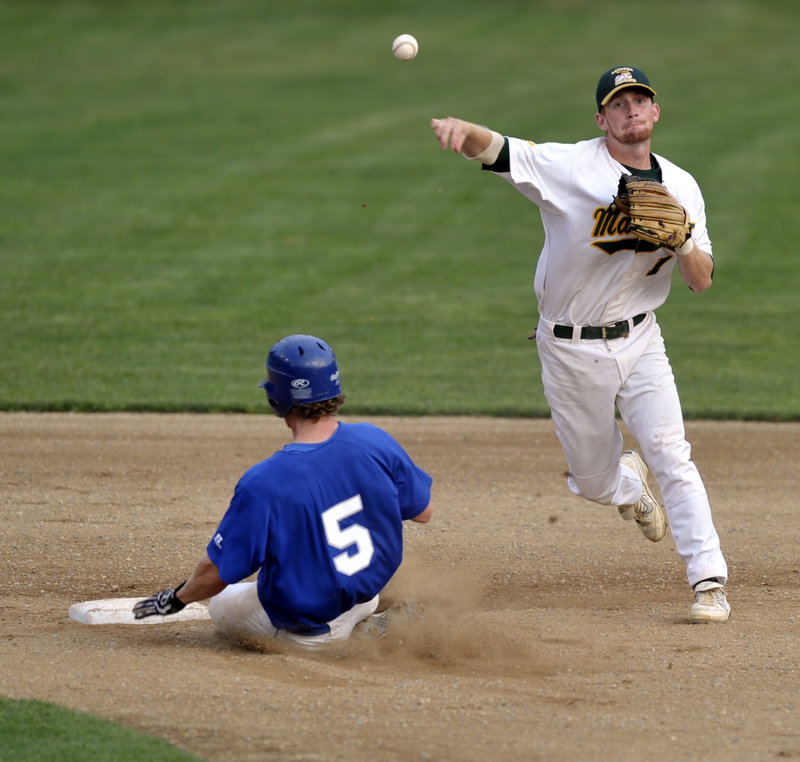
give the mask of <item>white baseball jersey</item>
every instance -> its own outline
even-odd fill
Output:
[[[584,326],[607,325],[657,308],[666,300],[676,259],[674,252],[639,240],[628,230],[628,219],[612,206],[621,174],[628,171],[608,153],[605,138],[601,137],[572,144],[536,143],[509,137],[510,172],[497,173],[539,207],[546,237],[537,267],[534,285],[541,316],[555,323]],[[694,225],[693,240],[703,250],[711,253],[711,245],[706,228],[705,206],[699,187],[691,175],[662,157],[657,156],[665,185],[687,210]]]

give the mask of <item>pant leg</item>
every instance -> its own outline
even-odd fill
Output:
[[[576,342],[555,338],[552,333],[552,324],[541,320],[537,332],[537,346],[540,358],[544,391],[558,438],[566,458],[569,472],[568,487],[575,494],[600,504],[611,505],[635,503],[641,494],[641,485],[636,475],[629,471],[621,472],[619,461],[622,452],[623,440],[616,418],[615,402],[622,380],[616,358],[606,342]]]
[[[260,602],[257,592],[257,583],[254,581],[231,584],[209,601],[209,614],[217,630],[222,634],[229,636],[235,636],[244,634],[267,638],[275,637],[277,632]]]
[[[270,639],[278,637],[311,648],[315,648],[336,640],[342,640],[349,637],[353,629],[358,623],[372,614],[378,607],[379,599],[377,595],[369,601],[355,606],[328,623],[331,632],[316,636],[305,636],[274,628],[258,597],[256,581],[230,585],[209,600],[209,614],[216,628],[221,634],[231,637],[246,635]]]
[[[715,576],[723,583],[727,578],[727,566],[721,552],[719,538],[713,523],[707,493],[699,472],[691,456],[691,447],[685,437],[684,423],[678,392],[658,325],[649,335],[647,347],[627,371],[624,382],[620,388],[617,403],[622,418],[639,444],[645,460],[659,485],[664,501],[677,551],[686,564],[689,583],[693,585],[700,580]]]
[[[284,631],[279,631],[279,637],[296,643],[304,647],[314,649],[335,641],[345,640],[349,638],[355,626],[375,612],[379,603],[379,597],[377,594],[373,599],[361,604],[357,604],[347,611],[328,623],[331,632],[322,635],[314,636],[304,636]]]

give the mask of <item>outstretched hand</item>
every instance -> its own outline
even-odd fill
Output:
[[[450,148],[457,153],[461,153],[463,149],[466,139],[470,136],[473,125],[460,119],[452,117],[448,117],[443,119],[431,119],[431,125],[438,139],[443,150]]]
[[[177,592],[186,583],[183,583],[176,588],[164,590],[154,595],[140,601],[135,604],[133,608],[135,619],[140,619],[154,615],[167,615],[176,613],[185,608],[185,604],[177,598]]]

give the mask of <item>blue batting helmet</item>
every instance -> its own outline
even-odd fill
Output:
[[[340,375],[336,359],[332,349],[326,342],[314,336],[298,334],[286,337],[272,346],[266,361],[267,377],[259,386],[264,389],[273,412],[280,418],[284,418],[293,406],[318,402],[334,398],[341,394]]]

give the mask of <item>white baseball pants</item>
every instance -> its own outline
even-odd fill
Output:
[[[652,312],[625,337],[609,340],[581,340],[577,329],[572,339],[557,339],[553,334],[553,323],[540,318],[536,336],[546,400],[569,467],[568,486],[573,493],[603,505],[627,505],[637,502],[643,489],[637,474],[619,463],[624,441],[616,418],[616,410],[638,442],[642,455],[660,487],[677,551],[686,564],[689,585],[714,576],[724,585],[728,572],[713,521],[705,487],[690,454],[690,444],[686,441],[682,412],[675,382],[656,317]]]
[[[257,583],[253,581],[230,585],[209,600],[209,614],[217,630],[222,634],[233,637],[242,635],[266,639],[279,638],[288,640],[309,648],[317,648],[333,641],[347,639],[356,625],[376,611],[380,596],[376,596],[368,602],[358,604],[329,623],[330,633],[314,636],[304,636],[275,628],[260,602],[257,592]]]

